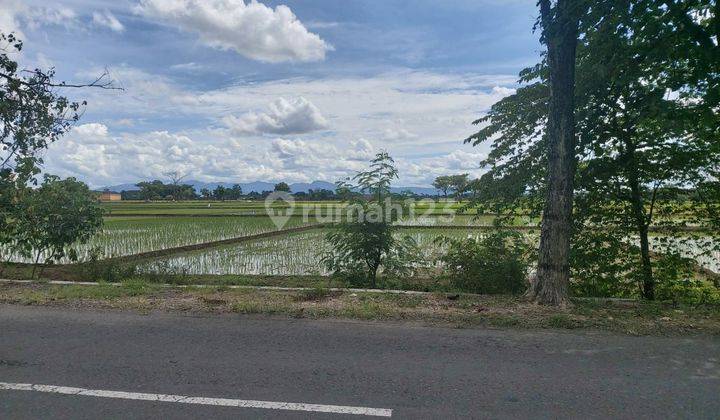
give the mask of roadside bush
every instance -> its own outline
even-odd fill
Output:
[[[184,279],[188,276],[188,269],[185,267],[176,267],[166,260],[160,260],[155,262],[154,262],[151,268],[144,270],[140,273],[142,278],[150,283],[171,284],[182,284]]]
[[[134,277],[138,274],[137,267],[133,264],[125,264],[110,260],[105,260],[101,259],[100,251],[96,249],[92,249],[89,256],[89,260],[81,265],[83,280],[88,281],[120,282]]]
[[[439,259],[445,264],[445,269],[452,285],[456,290],[465,292],[483,294],[519,294],[525,291],[527,287],[527,277],[530,263],[529,254],[530,250],[520,233],[513,231],[498,231],[477,240],[470,238],[458,240],[445,238],[439,239],[448,245],[448,252]]]
[[[414,274],[414,268],[421,253],[414,239],[407,235],[397,238],[390,231],[387,247],[377,246],[373,238],[367,241],[353,237],[345,231],[339,230],[328,235],[327,239],[332,245],[332,250],[321,254],[321,259],[327,270],[331,272],[333,277],[339,280],[349,287],[360,288],[387,288],[410,277]],[[373,258],[372,269],[368,271],[368,261]],[[358,246],[358,243],[370,242],[369,246]],[[365,232],[358,235],[367,235]]]
[[[633,245],[625,239],[626,233],[618,229],[608,228],[599,230],[586,229],[580,234],[574,234],[571,250],[571,275],[570,290],[572,295],[588,297],[607,297],[630,298],[635,297],[639,294],[638,279],[633,277],[632,273],[637,272],[639,257],[639,247]]]
[[[668,254],[657,258],[654,262],[654,273],[656,280],[656,299],[661,300],[669,300],[675,303],[681,303],[694,305],[705,304],[720,304],[720,289],[710,282],[695,278],[697,274],[693,260],[676,254]]]

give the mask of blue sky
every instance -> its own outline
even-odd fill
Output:
[[[483,171],[478,165],[488,148],[463,145],[461,140],[474,131],[471,121],[483,114],[495,101],[512,92],[518,71],[538,60],[540,45],[532,29],[537,12],[534,0],[400,1],[317,0],[244,2],[240,0],[76,0],[38,1],[0,0],[0,30],[20,33],[26,44],[20,60],[27,67],[55,67],[60,80],[87,81],[107,68],[122,92],[86,89],[65,92],[71,97],[89,101],[78,126],[46,153],[45,171],[65,176],[74,176],[96,186],[163,177],[164,172],[178,171],[195,180],[229,182],[335,180],[363,168],[370,157],[383,148],[397,159],[403,186],[427,186],[437,175],[468,172],[476,176]]]

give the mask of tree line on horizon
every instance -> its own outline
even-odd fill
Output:
[[[193,185],[183,183],[173,180],[166,182],[159,180],[137,182],[138,190],[124,190],[120,192],[123,200],[131,200],[154,201],[162,200],[173,201],[200,200],[230,201],[243,199],[248,200],[263,200],[273,192],[283,192],[290,193],[296,199],[302,201],[325,201],[342,199],[336,190],[322,189],[311,189],[292,193],[289,184],[282,182],[275,184],[272,191],[252,191],[244,193],[240,184],[234,184],[229,187],[219,185],[213,189],[203,188],[198,192]],[[468,174],[438,176],[432,184],[437,191],[436,195],[414,193],[410,190],[403,191],[397,195],[409,198],[418,198],[439,197],[441,193],[444,198],[452,197],[459,199],[469,196],[476,188],[477,180],[470,180]]]

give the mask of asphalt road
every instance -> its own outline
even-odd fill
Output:
[[[683,338],[631,337],[603,333],[432,328],[394,324],[278,319],[230,315],[139,314],[0,305],[0,383],[51,385],[113,391],[376,408],[391,410],[392,418],[718,418],[720,414],[720,337]],[[371,418],[358,415],[148,401],[8,389],[0,390],[0,419],[45,418],[92,419],[131,418]]]

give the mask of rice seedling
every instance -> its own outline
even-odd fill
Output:
[[[105,258],[137,254],[138,253],[209,242],[263,233],[278,230],[278,228],[269,217],[121,217],[106,218],[102,231],[86,243],[73,245],[81,262],[88,259],[93,253],[100,258]],[[301,218],[290,218],[284,228],[296,227],[308,224]],[[30,262],[16,253],[7,252],[10,261]]]

